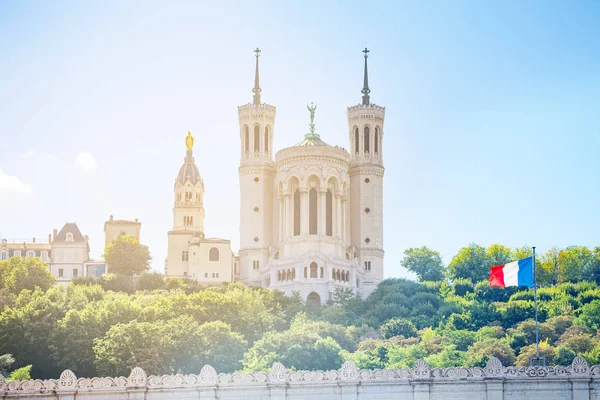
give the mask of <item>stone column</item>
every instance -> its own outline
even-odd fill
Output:
[[[282,242],[284,240],[285,228],[284,202],[284,197],[280,194],[278,197],[279,214],[278,223],[279,224],[278,229],[279,242]],[[265,212],[267,211],[266,209]]]
[[[342,227],[342,223],[341,202],[341,193],[336,193],[335,203],[336,221],[335,236],[341,238],[342,236],[342,231],[341,233]]]
[[[590,378],[571,378],[570,380],[572,384],[572,400],[588,400],[590,397]]]
[[[414,382],[413,385],[413,399],[416,400],[429,400],[430,398],[430,387],[428,382]]]
[[[293,196],[291,192],[287,191],[288,192],[284,192],[285,203],[285,222],[286,220],[285,229],[286,232],[285,237],[288,238],[293,236]]]
[[[309,201],[308,192],[307,188],[300,188],[300,195],[301,211],[300,215],[301,221],[301,227],[300,232],[302,236],[308,235],[309,229]]]
[[[486,380],[486,384],[487,400],[502,400],[504,396],[503,395],[503,380]]]
[[[323,236],[327,235],[326,234],[326,202],[327,188],[320,190],[319,219],[319,233]]]
[[[344,196],[342,196],[342,234],[341,236],[343,245],[347,247],[346,238],[346,229],[347,221],[346,208],[347,198]],[[345,253],[340,256],[345,257]],[[345,251],[345,248],[341,250]]]

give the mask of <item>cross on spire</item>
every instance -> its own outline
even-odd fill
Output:
[[[253,90],[254,95],[253,96],[253,102],[255,105],[259,105],[261,103],[260,94],[262,90],[261,89],[259,83],[259,64],[258,60],[260,55],[261,50],[258,47],[254,50],[256,59],[255,80],[255,84]]]
[[[362,51],[364,54],[365,61],[364,70],[364,81],[363,88],[361,92],[363,93],[362,102],[363,105],[369,105],[370,103],[370,95],[369,97],[370,90],[368,84],[368,75],[367,62],[368,54],[370,51],[365,47],[366,48]]]

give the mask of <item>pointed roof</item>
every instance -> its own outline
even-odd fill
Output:
[[[368,54],[370,51],[365,47],[366,48],[362,51],[364,54],[365,63],[364,66],[364,77],[363,88],[361,92],[363,93],[362,102],[363,105],[369,105],[370,103],[370,97],[369,95],[370,91],[368,83],[368,73],[367,62]]]
[[[260,93],[262,91],[259,84],[259,64],[258,60],[260,55],[261,50],[257,47],[254,51],[256,55],[255,79],[255,84],[253,90],[254,95],[253,96],[253,104],[258,105],[261,103]]]
[[[76,223],[66,223],[54,239],[53,242],[67,242],[66,238],[68,233],[72,233],[74,242],[85,242],[85,239],[78,227]]]

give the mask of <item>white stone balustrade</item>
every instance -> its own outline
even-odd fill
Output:
[[[0,375],[0,396],[4,399],[212,399],[298,399],[302,398],[341,399],[412,399],[416,400],[439,399],[528,399],[541,398],[545,400],[562,399],[582,400],[600,398],[600,366],[590,367],[584,358],[576,357],[571,366],[539,367],[503,367],[497,358],[491,358],[485,368],[430,368],[424,360],[418,360],[413,369],[358,370],[355,364],[348,360],[339,371],[289,371],[279,363],[275,363],[269,372],[218,374],[213,367],[207,365],[202,368],[199,374],[185,374],[149,376],[140,368],[134,368],[129,377],[79,378],[70,370],[64,371],[58,379],[18,381],[7,382]]]

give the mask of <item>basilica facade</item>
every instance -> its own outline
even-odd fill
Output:
[[[316,106],[308,106],[311,118],[310,131],[294,146],[274,152],[276,107],[262,103],[259,73],[259,51],[257,48],[253,102],[238,107],[240,150],[239,182],[240,186],[240,249],[237,257],[231,252],[229,240],[204,238],[203,183],[192,156],[193,139],[189,134],[186,143],[188,148],[186,157],[175,182],[174,228],[169,233],[169,250],[165,270],[167,275],[187,277],[209,284],[238,280],[245,284],[272,288],[290,295],[296,292],[306,301],[317,304],[328,301],[337,288],[346,288],[366,298],[383,279],[383,184],[384,170],[382,158],[385,108],[371,103],[367,65],[368,49],[364,51],[364,78],[361,103],[347,108],[348,149],[327,144],[316,130],[314,122]],[[218,254],[220,264],[213,262],[212,253]]]

